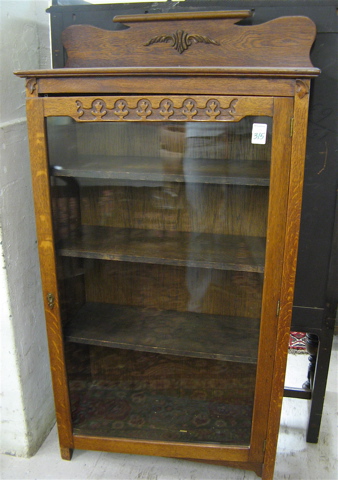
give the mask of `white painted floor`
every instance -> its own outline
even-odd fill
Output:
[[[90,479],[99,480],[103,479],[124,480],[258,480],[257,476],[251,472],[170,459],[84,451],[75,451],[71,462],[60,460],[56,429],[54,428],[36,455],[29,459],[19,458],[1,455],[1,479],[27,479],[42,480],[46,479],[63,480]],[[310,405],[308,401],[288,398],[284,399],[275,473],[274,480],[338,480],[338,445],[337,441],[338,397],[337,365],[338,351],[338,338],[336,336],[332,356],[319,440],[318,444],[307,444],[305,438]],[[306,355],[289,355],[286,385],[300,387],[306,377],[308,361]]]

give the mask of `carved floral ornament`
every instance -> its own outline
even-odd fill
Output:
[[[179,106],[173,100],[166,98],[156,102],[157,107],[153,105],[151,100],[146,98],[142,98],[137,101],[136,106],[130,106],[127,99],[120,98],[115,100],[111,109],[107,105],[107,101],[100,99],[95,99],[89,108],[85,108],[80,100],[76,100],[77,114],[73,117],[80,121],[114,121],[157,120],[196,121],[234,121],[236,112],[235,107],[238,101],[236,98],[232,99],[226,108],[222,107],[220,101],[212,98],[207,100],[202,108],[194,98],[186,98],[181,100]]]
[[[201,43],[215,45],[219,46],[221,44],[214,40],[209,37],[198,34],[190,34],[182,30],[178,30],[172,34],[167,34],[161,35],[154,37],[144,44],[144,46],[149,46],[155,43],[165,43],[172,42],[171,46],[175,49],[181,54],[185,51],[194,43]]]

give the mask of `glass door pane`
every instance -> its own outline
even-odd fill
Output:
[[[98,122],[75,123],[70,118],[49,118],[47,122],[53,213],[60,290],[74,433],[91,435],[165,441],[248,445],[250,440],[257,362],[265,255],[269,186],[272,122],[270,117],[247,117],[238,122]]]

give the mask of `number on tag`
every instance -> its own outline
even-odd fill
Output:
[[[264,124],[254,123],[252,129],[252,136],[251,143],[254,144],[266,144],[267,124]]]

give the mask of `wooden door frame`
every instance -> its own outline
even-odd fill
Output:
[[[252,432],[260,431],[259,435],[252,433],[251,447],[200,446],[163,442],[153,442],[148,442],[75,436],[72,431],[69,399],[64,387],[67,383],[67,376],[64,362],[56,359],[64,359],[61,322],[59,309],[49,187],[48,158],[45,118],[56,113],[52,104],[57,106],[60,115],[65,112],[60,102],[61,98],[31,96],[27,101],[27,113],[32,164],[33,187],[37,224],[39,251],[50,355],[53,368],[52,373],[61,450],[63,458],[69,459],[73,448],[90,448],[128,453],[154,454],[184,458],[197,459],[202,453],[206,461],[239,467],[238,461],[243,468],[250,468],[260,474],[260,464],[265,463],[263,475],[269,475],[274,463],[284,380],[287,346],[286,338],[290,324],[292,303],[292,287],[294,282],[298,235],[297,230],[300,217],[300,205],[303,161],[305,150],[304,140],[299,140],[303,135],[308,96],[298,84],[293,112],[293,97],[274,97],[273,102],[274,132],[272,150],[271,192],[273,197],[269,200],[269,229],[275,231],[278,238],[284,235],[283,248],[275,252],[270,234],[267,250],[267,273],[265,278],[264,305],[268,294],[266,290],[271,281],[276,286],[280,285],[262,313],[262,317],[266,319],[262,325],[259,358],[259,363],[268,361],[270,376],[269,385],[264,380],[266,370],[257,376],[255,403],[259,408],[255,407]],[[275,352],[267,355],[262,339],[266,340],[266,333],[270,339],[271,345],[277,340]],[[280,193],[284,182],[289,178],[290,173],[290,190],[284,194],[281,202]],[[271,396],[272,402],[265,423],[261,421],[262,410],[267,408]],[[293,115],[294,121],[294,134],[291,138],[287,126]],[[283,270],[277,275],[271,265],[284,265]],[[54,297],[54,306],[49,303],[47,296],[50,292]],[[270,329],[272,312],[274,312],[274,325]],[[70,98],[65,97],[64,105],[69,105]],[[278,199],[277,211],[271,208]],[[280,175],[280,168],[284,169],[283,180]],[[276,315],[278,305],[280,305],[280,314]],[[91,95],[86,100],[99,98]],[[281,328],[277,335],[277,327]],[[225,462],[224,455],[229,459]],[[306,81],[300,85],[307,85]],[[292,160],[290,167],[290,155]]]

